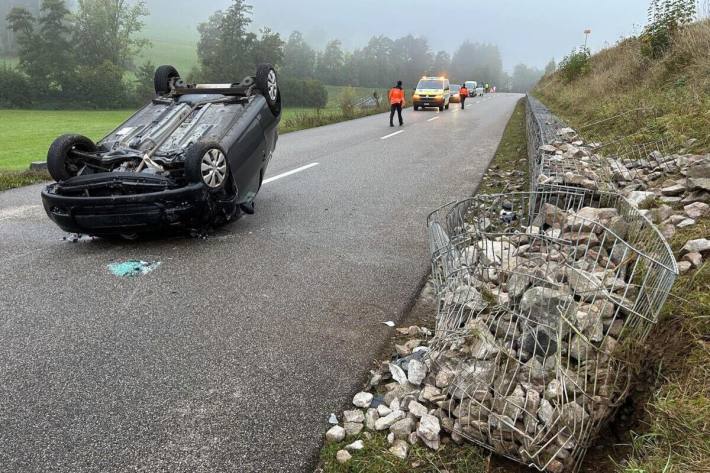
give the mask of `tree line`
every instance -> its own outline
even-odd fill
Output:
[[[456,82],[475,80],[497,86],[499,90],[527,91],[544,75],[542,71],[520,64],[509,76],[503,69],[501,53],[496,45],[465,41],[451,55],[445,51],[433,52],[426,38],[410,35],[393,39],[383,35],[373,36],[363,48],[346,51],[338,39],[330,40],[322,50],[317,50],[307,43],[300,32],[294,31],[286,38],[268,28],[253,32],[251,28],[252,7],[243,0],[233,0],[230,6],[211,15],[207,21],[199,25],[198,64],[186,74],[189,80],[212,82],[240,79],[253,73],[258,63],[269,62],[278,67],[283,83],[283,94],[287,105],[323,107],[328,99],[323,84],[381,88],[390,86],[397,80],[402,80],[407,88],[413,88],[422,75],[446,75]],[[43,0],[38,12],[33,13],[23,7],[15,7],[6,15],[7,29],[13,33],[12,42],[20,61],[17,67],[0,66],[0,83],[13,85],[0,90],[0,106],[25,106],[30,105],[106,107],[134,106],[152,97],[152,76],[155,65],[148,62],[136,64],[135,59],[148,43],[141,35],[148,12],[144,1],[112,0],[77,0],[75,10],[70,12],[64,0]]]

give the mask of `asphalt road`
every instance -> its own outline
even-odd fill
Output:
[[[202,240],[181,238],[119,243],[94,239],[70,244],[42,212],[39,185],[0,193],[0,472],[227,471],[252,472],[306,472],[314,467],[330,413],[345,407],[364,379],[373,357],[392,330],[381,322],[399,319],[411,305],[429,269],[425,221],[428,213],[446,202],[471,195],[491,159],[519,95],[497,94],[470,100],[464,112],[454,105],[446,112],[405,110],[405,127],[389,129],[386,116],[380,115],[282,136],[267,177],[276,177],[261,189],[255,215],[245,217]],[[118,278],[107,271],[107,264],[130,259],[158,261],[162,264],[152,272],[134,279]]]

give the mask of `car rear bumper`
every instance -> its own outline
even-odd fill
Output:
[[[104,234],[141,233],[158,230],[162,228],[189,225],[200,225],[210,214],[209,191],[200,183],[172,189],[126,195],[87,196],[75,195],[62,195],[63,183],[55,183],[46,187],[42,193],[42,199],[45,210],[50,218],[64,231],[100,235]],[[111,183],[114,189],[121,188],[121,183],[113,179]],[[100,181],[94,180],[91,184],[95,190]],[[83,186],[72,186],[72,194]]]

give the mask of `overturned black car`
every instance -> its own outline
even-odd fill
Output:
[[[48,186],[42,193],[44,208],[51,219],[65,231],[101,236],[121,235],[128,237],[168,228],[198,229],[227,222],[244,212],[253,213],[254,202],[276,144],[281,113],[281,98],[276,72],[271,65],[265,64],[257,67],[256,75],[247,77],[238,83],[216,84],[187,84],[172,66],[161,66],[156,71],[154,80],[157,97],[97,143],[78,135],[65,135],[55,139],[48,152],[47,161],[49,173],[57,182]]]

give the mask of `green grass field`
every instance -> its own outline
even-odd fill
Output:
[[[197,65],[198,61],[195,43],[190,41],[149,39],[152,43],[141,52],[135,62],[140,65],[146,62],[150,62],[156,67],[163,64],[172,65],[183,75],[187,75],[193,67]]]
[[[65,133],[76,133],[85,135],[95,140],[100,139],[131,114],[133,110],[95,111],[56,111],[34,110],[0,110],[0,170],[20,170],[27,169],[31,161],[40,161],[46,159],[47,150],[52,141],[58,136]]]

